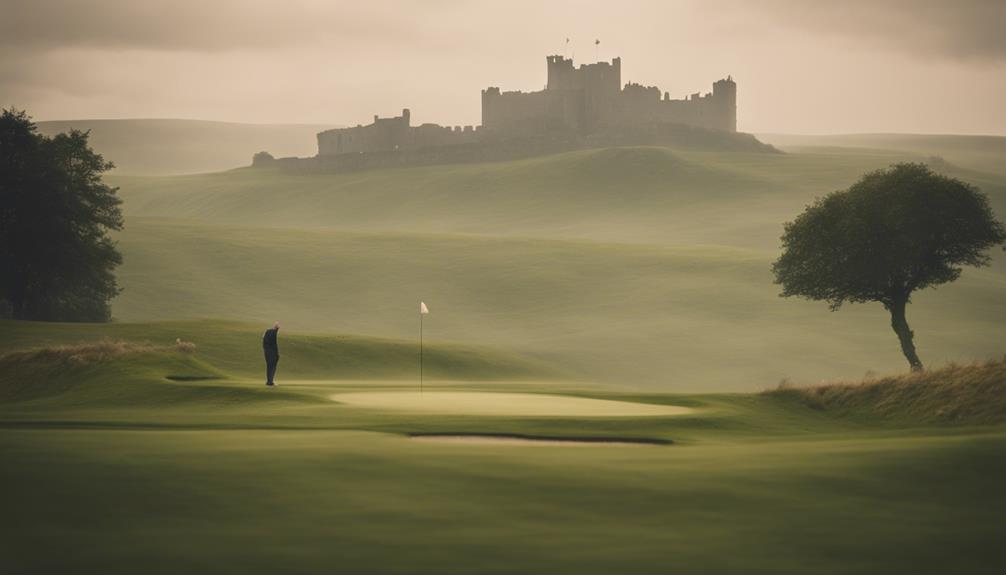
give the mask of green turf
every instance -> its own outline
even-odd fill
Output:
[[[5,532],[5,563],[15,571],[131,573],[141,564],[145,572],[284,573],[332,572],[543,573],[998,573],[1006,566],[1001,548],[1003,497],[1000,485],[1006,454],[1005,435],[923,438],[845,439],[682,448],[479,447],[419,444],[395,437],[359,432],[234,431],[18,430],[0,436],[5,466],[17,466],[4,485],[5,531],[13,524],[22,526],[18,533]]]
[[[1006,430],[1002,427],[918,426],[907,420],[845,419],[775,396],[630,394],[557,383],[432,382],[431,389],[561,394],[692,407],[689,414],[651,417],[566,417],[478,416],[369,409],[325,400],[328,395],[363,390],[405,390],[404,382],[293,381],[274,390],[241,378],[178,383],[163,378],[171,373],[219,373],[195,355],[154,350],[34,377],[24,362],[19,377],[48,387],[47,394],[0,399],[3,525],[0,529],[6,572],[130,573],[141,564],[145,572],[555,573],[998,573],[1006,564],[1000,545],[1005,498],[999,486],[1006,467]],[[411,441],[408,433],[487,433],[561,437],[651,438],[674,441],[670,446],[492,446]]]

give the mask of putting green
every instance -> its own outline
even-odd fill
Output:
[[[330,396],[333,401],[353,406],[379,409],[434,413],[477,415],[575,416],[664,416],[690,413],[692,409],[686,407],[553,395],[517,393],[468,392],[369,392],[341,393]]]

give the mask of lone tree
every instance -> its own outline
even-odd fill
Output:
[[[69,321],[107,321],[110,317],[109,300],[119,292],[113,272],[121,258],[107,232],[123,228],[116,190],[102,183],[102,174],[114,166],[88,147],[88,132],[75,131],[50,137],[36,133],[36,128],[25,112],[12,109],[0,113],[0,300],[6,300],[14,319]]]
[[[271,165],[275,161],[275,157],[267,151],[261,151],[254,154],[252,160],[252,167],[261,167]]]
[[[846,302],[880,302],[891,313],[891,324],[900,341],[901,348],[913,371],[922,369],[905,313],[914,291],[953,281],[960,277],[962,265],[981,267],[990,264],[987,250],[1006,241],[1006,229],[995,219],[985,194],[965,182],[934,173],[924,164],[901,163],[886,169],[869,173],[847,190],[834,192],[818,200],[792,222],[786,223],[782,241],[784,254],[772,265],[776,283],[783,285],[782,296],[795,296],[828,301],[833,312]]]

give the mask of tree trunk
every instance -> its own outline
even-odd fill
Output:
[[[9,299],[11,306],[11,319],[16,320],[25,320],[25,304],[24,299],[18,296],[14,296]]]
[[[907,322],[905,313],[907,300],[897,300],[890,307],[892,328],[898,336],[903,353],[910,364],[912,371],[919,371],[924,368],[916,352],[913,340],[914,334]]]

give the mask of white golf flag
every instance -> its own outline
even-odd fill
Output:
[[[420,313],[423,314],[427,314],[430,312],[429,311],[425,303],[421,301],[420,304]]]

